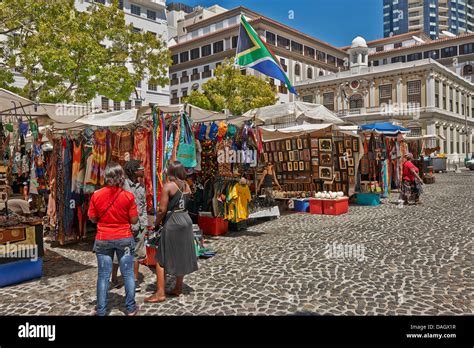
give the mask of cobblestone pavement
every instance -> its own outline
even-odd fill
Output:
[[[305,214],[293,214],[253,226],[246,231],[229,233],[224,236],[207,238],[207,245],[218,252],[214,258],[199,261],[200,270],[185,278],[185,294],[178,298],[169,298],[166,302],[152,305],[143,303],[143,299],[155,289],[155,279],[151,270],[141,266],[143,292],[136,295],[143,315],[285,315],[289,314],[376,315],[436,315],[473,314],[474,288],[472,275],[474,172],[465,171],[461,174],[452,173],[436,175],[436,185],[425,185],[424,205],[398,208],[396,193],[387,203],[377,207],[350,206],[349,213],[341,216],[321,216]],[[91,244],[84,243],[62,248],[48,248],[44,266],[43,279],[0,289],[0,315],[90,315],[95,303],[96,259],[90,251]],[[124,287],[111,291],[108,297],[112,315],[124,315]],[[339,244],[344,248],[344,253],[338,251]],[[171,278],[167,287],[174,286]]]

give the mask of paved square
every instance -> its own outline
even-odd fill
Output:
[[[389,203],[376,207],[351,206],[348,214],[340,216],[320,216],[305,214],[294,214],[254,226],[245,231],[207,239],[208,245],[219,253],[214,258],[199,261],[199,271],[185,278],[185,295],[159,304],[143,304],[143,298],[155,289],[155,279],[150,269],[140,268],[143,275],[142,292],[136,295],[144,315],[277,315],[300,314],[391,315],[436,315],[473,314],[474,281],[472,276],[474,227],[474,172],[464,171],[460,174],[451,173],[436,175],[436,185],[425,185],[424,205],[399,208],[396,203],[399,195],[393,194]],[[89,315],[95,305],[96,267],[95,255],[91,251],[91,244],[81,244],[64,248],[48,248],[44,266],[44,277],[40,280],[0,289],[0,315]],[[110,291],[109,300],[112,315],[123,315],[124,287]]]

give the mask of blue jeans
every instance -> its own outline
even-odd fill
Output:
[[[129,313],[134,311],[136,307],[135,296],[134,263],[134,257],[135,241],[133,237],[115,240],[95,240],[94,250],[97,256],[98,264],[97,297],[97,308],[96,306],[97,315],[102,316],[106,315],[108,288],[109,290],[109,282],[112,270],[112,261],[115,252],[119,261],[120,270],[124,280],[126,296],[125,302],[127,310]]]

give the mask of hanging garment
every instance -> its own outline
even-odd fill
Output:
[[[64,170],[64,197],[63,195],[64,203],[64,235],[67,240],[74,240],[77,238],[77,234],[75,228],[73,227],[74,223],[74,218],[78,202],[72,200],[72,177],[73,155],[73,142],[71,139],[65,138],[64,147],[64,164],[63,162]]]
[[[196,157],[196,165],[194,168],[195,171],[201,171],[202,167],[201,166],[201,162],[202,158],[201,157],[202,149],[200,141],[197,139],[195,139]]]
[[[196,152],[194,138],[191,128],[190,120],[183,114],[181,118],[181,125],[179,146],[177,152],[176,159],[182,163],[184,167],[189,168],[194,168],[196,165]]]
[[[181,121],[184,116],[180,115],[178,118],[177,122],[177,126],[176,131],[174,137],[174,141],[171,159],[171,161],[176,161],[178,148],[181,140],[181,131],[182,123]]]
[[[136,129],[134,140],[135,141],[133,155],[134,159],[141,161],[144,168],[144,180],[146,192],[147,200],[147,205],[149,211],[153,208],[153,186],[152,171],[151,154],[152,150],[149,146],[150,141],[149,137],[151,132],[146,128],[142,128],[137,130]]]
[[[95,142],[92,153],[92,170],[90,179],[87,183],[93,185],[98,185],[103,186],[105,177],[105,170],[107,162],[107,130],[96,130],[94,134],[94,138]]]
[[[234,201],[236,214],[235,217],[235,222],[239,222],[248,219],[249,214],[248,205],[251,200],[251,194],[248,185],[241,185],[240,183],[236,183],[230,190],[228,197],[229,201]]]
[[[83,167],[84,172],[83,189],[84,193],[93,193],[95,190],[95,186],[94,184],[90,184],[92,175],[93,163],[93,149],[92,147],[88,145],[84,147],[83,154],[83,158],[80,164],[84,164],[84,169]]]
[[[57,166],[58,156],[60,156],[61,146],[60,139],[51,139],[53,145],[53,149],[48,168],[48,172],[50,192],[48,202],[47,212],[48,220],[48,224],[53,231],[57,223],[56,197],[57,191],[56,179],[57,175]]]
[[[82,157],[82,144],[79,139],[75,139],[77,140],[72,141],[73,148],[72,161],[71,188],[72,192],[78,192],[79,172],[80,172]]]

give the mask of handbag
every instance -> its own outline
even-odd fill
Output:
[[[150,248],[158,249],[159,247],[163,229],[164,229],[166,223],[176,210],[176,205],[171,212],[171,214],[167,215],[164,222],[163,223],[158,229],[151,232],[148,236],[147,242],[147,246],[152,247]],[[180,200],[181,199],[183,194],[181,191],[181,196]]]
[[[189,168],[193,168],[197,165],[195,143],[193,134],[190,126],[189,121],[185,115],[182,115],[181,122],[181,130],[180,139],[176,159],[182,163],[184,167]]]

